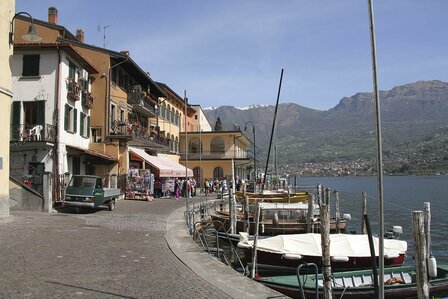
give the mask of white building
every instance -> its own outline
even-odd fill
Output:
[[[11,63],[12,69],[13,98],[11,124],[11,176],[17,179],[26,181],[37,192],[42,193],[42,175],[46,172],[53,173],[55,189],[71,174],[95,174],[95,163],[117,163],[112,157],[89,150],[90,134],[90,114],[94,96],[91,91],[91,74],[99,73],[72,45],[61,43],[50,43],[48,44],[25,44],[15,45],[13,58]],[[55,199],[60,198],[56,192]]]

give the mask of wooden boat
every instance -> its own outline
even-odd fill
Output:
[[[332,294],[333,298],[356,299],[375,298],[372,270],[360,270],[356,271],[336,272],[332,274]],[[316,296],[316,286],[315,288],[316,277],[313,273],[304,275],[269,276],[263,277],[257,276],[255,280],[292,298],[315,298]],[[384,268],[384,282],[385,280],[384,292],[385,298],[417,298],[416,270],[414,265],[404,267]],[[431,296],[443,296],[448,294],[448,265],[444,264],[437,267],[437,276],[429,279],[429,290]],[[322,273],[317,275],[319,296],[322,297]],[[304,297],[302,295],[298,279],[301,281]]]
[[[252,205],[256,204],[258,202],[286,203],[290,202],[291,203],[297,203],[306,201],[310,199],[311,195],[307,192],[301,192],[293,193],[289,194],[284,192],[264,192],[263,194],[259,193],[255,193],[245,192],[249,200],[249,204]],[[235,193],[237,201],[242,205],[244,200],[243,196],[243,192],[237,190]]]
[[[271,236],[282,234],[295,234],[306,233],[308,229],[307,221],[308,203],[286,203],[282,204],[274,203],[261,203],[263,211],[260,217],[259,232],[260,235]],[[214,227],[218,231],[224,231],[229,232],[231,223],[229,219],[229,212],[216,212],[211,215]],[[347,225],[347,219],[341,219],[337,221],[334,217],[330,222],[330,228],[331,232],[344,231]],[[319,232],[320,222],[318,217],[319,213],[319,207],[315,204],[313,214],[313,227],[315,232]],[[245,226],[243,214],[237,213],[236,233],[245,232]],[[256,225],[254,215],[250,213],[249,220],[249,234],[254,235]]]
[[[321,235],[309,233],[307,234],[285,235],[280,235],[273,237],[264,238],[258,241],[257,246],[257,255],[256,268],[261,272],[270,271],[280,273],[294,273],[299,265],[303,263],[315,263],[320,269],[322,260]],[[368,235],[340,234],[330,234],[330,252],[332,269],[340,271],[352,269],[366,269],[371,267],[371,256],[368,239]],[[389,267],[394,266],[400,266],[403,262],[406,255],[407,247],[407,241],[388,239],[384,241],[384,265]],[[249,265],[252,260],[253,241],[249,241],[246,233],[240,233],[240,241],[237,246],[244,251],[246,260]],[[374,238],[375,251],[378,258],[378,238]]]

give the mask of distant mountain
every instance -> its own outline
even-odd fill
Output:
[[[326,111],[315,110],[291,103],[280,104],[277,117],[277,164],[286,164],[319,161],[353,161],[357,159],[375,159],[375,108],[372,93],[358,93],[350,97],[343,97],[335,107]],[[440,81],[421,81],[396,87],[388,91],[381,91],[380,95],[383,141],[383,148],[386,160],[412,153],[424,151],[430,155],[438,155],[448,160],[448,83]],[[255,124],[256,131],[257,161],[265,163],[272,126],[275,106],[254,105],[248,108],[241,109],[230,106],[222,106],[218,108],[203,110],[212,127],[218,116],[226,129],[233,129],[238,125],[243,131],[247,120]],[[247,136],[252,139],[252,126],[248,124]],[[427,149],[434,147],[433,152]],[[274,161],[272,155],[270,161]]]

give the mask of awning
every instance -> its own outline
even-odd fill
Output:
[[[71,153],[84,154],[92,158],[94,158],[93,159],[92,163],[97,164],[102,164],[106,163],[106,164],[119,162],[117,161],[119,160],[111,156],[91,149],[88,149],[72,146],[67,145],[66,147],[67,151]]]
[[[185,177],[186,173],[186,167],[169,159],[161,157],[155,156],[150,155],[142,149],[137,148],[133,147],[129,147],[129,151],[152,166],[158,170],[159,177]],[[187,177],[193,177],[193,171],[187,168]]]

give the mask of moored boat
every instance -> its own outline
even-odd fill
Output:
[[[299,265],[305,263],[315,263],[321,269],[322,258],[321,239],[321,234],[306,233],[308,234],[282,235],[260,239],[257,244],[257,255],[256,268],[259,272],[294,273]],[[368,235],[338,234],[330,234],[330,247],[331,265],[332,269],[339,271],[351,269],[366,269],[372,266],[369,246]],[[384,241],[384,264],[389,267],[394,266],[400,266],[403,262],[405,258],[407,249],[407,241],[388,239]],[[244,251],[246,261],[251,265],[253,250],[253,241],[248,240],[246,233],[240,233],[241,238],[237,246]],[[375,251],[378,259],[378,238],[374,238]]]
[[[358,270],[356,271],[336,272],[332,274],[332,292],[333,298],[356,299],[375,298],[375,294],[372,270]],[[305,274],[303,275],[263,276],[256,276],[255,280],[292,298],[315,298],[316,294],[316,275],[312,274]],[[384,292],[385,298],[412,298],[417,297],[416,271],[415,266],[400,266],[402,267],[384,268]],[[431,296],[444,295],[448,295],[448,265],[442,264],[437,267],[437,277],[429,277],[429,290]],[[322,296],[322,274],[318,274],[317,278],[319,295]],[[301,283],[304,297],[302,295],[299,278]]]

